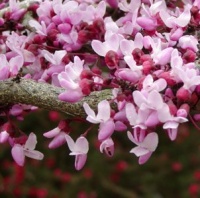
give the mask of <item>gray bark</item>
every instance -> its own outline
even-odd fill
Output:
[[[92,92],[89,96],[84,97],[80,102],[73,103],[63,102],[58,99],[58,95],[64,91],[65,89],[51,85],[47,83],[42,83],[29,79],[25,79],[21,78],[19,82],[16,81],[12,78],[0,81],[0,102],[1,106],[8,106],[14,104],[24,104],[36,106],[40,108],[62,112],[70,116],[76,116],[84,118],[87,117],[83,108],[83,103],[86,102],[90,105],[90,107],[96,110],[97,104],[101,101],[105,99],[110,100],[112,96],[111,90],[105,90]]]

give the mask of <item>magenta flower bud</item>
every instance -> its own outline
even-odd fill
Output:
[[[188,115],[190,108],[190,106],[189,105],[185,103],[186,104],[181,105],[177,112],[177,116],[180,117],[185,117],[185,119]]]
[[[186,89],[182,87],[177,91],[176,95],[177,99],[183,102],[185,102],[189,101],[189,100],[191,96],[190,92]]]
[[[100,147],[100,151],[101,153],[105,152],[107,156],[112,157],[114,153],[114,143],[112,139],[110,138],[109,138],[105,140],[101,143]]]
[[[111,50],[107,52],[105,58],[106,65],[107,65],[109,69],[115,69],[117,66],[119,62],[119,58],[116,52],[115,52]]]

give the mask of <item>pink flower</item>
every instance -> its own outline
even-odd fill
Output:
[[[105,57],[107,53],[107,52],[112,51],[117,52],[115,53],[119,53],[119,50],[120,42],[123,38],[122,35],[118,34],[109,33],[108,35],[108,32],[105,36],[105,40],[106,41],[102,42],[98,40],[93,40],[91,44],[94,51],[99,55]]]
[[[184,7],[184,10],[181,14],[179,9],[176,10],[177,12],[171,15],[169,14],[167,9],[162,9],[159,13],[160,16],[165,25],[170,28],[176,27],[176,26],[180,27],[184,28],[183,27],[187,26],[191,18],[190,7],[189,5],[188,5]],[[177,16],[172,16],[175,15]]]
[[[69,127],[67,122],[63,120],[61,122],[60,120],[58,127],[55,128],[43,134],[45,137],[49,138],[53,138],[53,139],[49,144],[49,148],[52,149],[57,148],[64,144],[66,141],[66,137],[65,139],[66,132],[69,132]]]
[[[112,139],[110,138],[109,138],[105,140],[101,143],[100,147],[100,151],[101,153],[105,152],[107,156],[112,157],[114,153],[114,143]]]
[[[76,170],[78,170],[82,169],[86,162],[88,150],[89,150],[89,144],[86,138],[82,136],[77,139],[75,143],[72,138],[68,135],[65,135],[66,140],[69,148],[71,152],[70,155],[75,155],[75,166]]]
[[[30,134],[24,145],[23,145],[16,143],[14,145],[11,150],[12,156],[15,161],[19,166],[23,166],[25,161],[25,156],[31,158],[39,160],[42,160],[44,156],[42,153],[34,149],[37,143],[36,136],[34,133],[30,133]]]
[[[134,135],[130,132],[128,130],[128,137],[133,143],[137,145],[137,146],[132,149],[131,149],[130,153],[134,153],[138,158],[139,156],[139,164],[143,164],[149,159],[152,154],[156,149],[158,144],[158,137],[157,133],[153,132],[148,134],[145,136],[144,135],[145,132],[141,133],[140,136],[141,136],[138,140],[138,138],[134,133]]]
[[[113,134],[115,127],[115,126],[114,122],[112,118],[110,118],[111,114],[111,110],[109,102],[106,100],[102,100],[98,105],[98,112],[96,116],[94,110],[91,109],[87,103],[84,103],[83,106],[86,113],[88,115],[86,119],[87,120],[92,123],[96,124],[100,123],[99,130],[98,138],[101,142],[102,141],[108,138]]]
[[[163,125],[163,129],[166,129],[169,137],[172,141],[176,139],[177,135],[177,132],[179,124],[182,123],[187,122],[188,120],[187,118],[179,116],[176,117],[176,116],[171,115],[170,110],[168,106],[169,105],[164,105],[162,108],[162,110],[158,112],[158,117],[160,121],[160,122],[164,123]]]
[[[68,102],[76,102],[80,100],[83,96],[82,90],[79,84],[80,80],[80,76],[82,71],[83,71],[83,65],[84,61],[82,61],[79,57],[75,56],[74,61],[74,63],[71,62],[65,66],[65,71],[60,73],[58,76],[58,79],[61,86],[67,90],[59,95],[59,99]]]

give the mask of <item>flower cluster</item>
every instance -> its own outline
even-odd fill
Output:
[[[0,19],[0,49],[2,53],[0,57],[0,81],[11,77],[15,77],[21,70],[24,77],[51,84],[66,89],[58,97],[61,101],[76,103],[94,91],[106,89],[112,89],[113,96],[112,100],[102,100],[98,105],[97,113],[86,103],[82,104],[87,115],[86,120],[92,124],[99,124],[98,137],[100,144],[100,152],[104,152],[109,156],[114,155],[114,134],[119,131],[127,136],[127,140],[131,140],[136,145],[130,152],[139,157],[139,164],[145,163],[156,149],[159,141],[159,134],[158,127],[162,127],[172,141],[176,139],[178,131],[178,126],[182,123],[187,122],[192,110],[198,102],[200,94],[200,73],[197,62],[198,56],[198,30],[200,26],[200,0],[169,1],[159,0],[109,0],[105,1],[73,0],[32,1],[28,4],[27,9],[21,8],[16,0],[9,0],[10,10],[5,12]],[[87,140],[88,130],[74,142],[70,135],[72,132],[66,120],[60,122],[58,127],[44,134],[45,138],[53,138],[48,148],[55,148],[67,143],[71,151],[70,155],[76,155],[75,166],[78,171],[83,167],[86,161],[89,144]],[[29,156],[27,148],[33,158],[42,159],[41,154],[33,152],[34,146],[29,146],[31,139],[35,139],[31,133],[26,142],[20,143],[14,139],[16,134],[15,130],[7,127],[12,125],[9,121],[2,124],[2,131],[0,135],[0,142],[9,141],[12,147],[12,155],[16,162],[21,165],[24,163],[24,155]],[[30,106],[21,105],[15,116],[23,119],[23,112],[28,109],[32,110]],[[16,105],[6,111],[6,115],[13,115]],[[26,17],[31,13],[33,17],[27,21]],[[0,5],[6,7],[6,2]],[[196,114],[194,118],[199,118]]]

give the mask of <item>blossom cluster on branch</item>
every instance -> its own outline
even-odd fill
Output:
[[[176,139],[179,125],[190,120],[194,123],[200,119],[199,113],[191,116],[191,112],[195,109],[200,97],[200,76],[198,60],[199,56],[198,41],[200,25],[200,0],[175,0],[171,1],[157,0],[108,0],[104,1],[94,0],[39,0],[23,1],[23,7],[21,7],[22,2],[15,0],[4,1],[0,5],[2,11],[0,21],[0,85],[11,77],[14,84],[20,85],[22,79],[31,80],[40,83],[50,84],[55,87],[62,88],[62,92],[58,94],[58,100],[75,105],[86,97],[90,98],[90,95],[96,91],[111,90],[113,96],[98,101],[97,108],[91,108],[92,102],[83,102],[82,106],[87,116],[81,121],[99,125],[97,138],[100,143],[100,151],[112,157],[114,153],[114,133],[119,132],[136,145],[129,151],[139,157],[139,164],[144,164],[156,149],[159,141],[159,136],[158,127],[162,127],[172,141]],[[30,104],[1,104],[1,115],[4,119],[1,124],[0,143],[9,142],[12,148],[12,156],[19,165],[23,165],[25,156],[37,159],[43,159],[43,154],[35,150],[36,136],[33,132],[28,136],[18,129],[13,123],[11,117],[13,116],[22,121],[25,110],[31,112],[37,106],[37,102]],[[91,127],[86,131],[81,131],[76,141],[72,140],[73,132],[70,127],[71,119],[61,120],[55,129],[44,133],[44,137],[53,138],[49,145],[50,150],[67,143],[71,151],[70,155],[75,155],[75,169],[80,170],[86,162],[89,145],[87,138]]]

